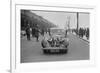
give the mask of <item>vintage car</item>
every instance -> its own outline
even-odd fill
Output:
[[[41,42],[42,49],[44,54],[66,54],[68,52],[69,40],[67,37],[66,38],[64,33],[62,33],[62,31],[60,31],[60,28],[59,31],[56,31],[55,33],[52,33],[52,35],[48,37],[44,37],[43,40]],[[56,30],[56,29],[53,29],[53,30]],[[57,30],[58,30],[58,29]]]

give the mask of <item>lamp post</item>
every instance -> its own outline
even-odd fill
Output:
[[[77,35],[79,35],[79,30],[78,32],[79,26],[79,12],[76,13],[77,17],[77,30],[76,28],[77,32]]]

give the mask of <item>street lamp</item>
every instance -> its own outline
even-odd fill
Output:
[[[79,30],[78,32],[79,26],[79,12],[76,13],[77,17],[77,30],[76,28],[77,32],[77,36],[79,34]]]

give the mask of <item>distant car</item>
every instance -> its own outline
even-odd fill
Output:
[[[56,31],[55,33],[53,32],[51,36],[47,38],[47,37],[44,37],[43,40],[41,41],[41,44],[43,48],[42,50],[43,50],[43,52],[44,54],[64,54],[68,52],[69,40],[67,37],[65,37],[64,31],[62,32],[62,30],[61,29],[58,30],[58,29],[53,29],[54,31]],[[51,31],[52,31],[52,30]],[[57,30],[57,31],[56,31]]]

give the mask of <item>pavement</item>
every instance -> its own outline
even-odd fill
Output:
[[[83,38],[80,37],[74,33],[73,34],[75,35],[79,38],[89,43],[89,39],[86,38],[86,36],[83,36]]]
[[[41,45],[41,41],[43,38],[44,37],[40,36],[39,41],[38,43],[35,38],[31,38],[31,41],[29,41],[25,38],[27,37],[23,37],[21,40],[21,63],[27,63],[38,62],[42,62],[57,61],[68,61],[83,60],[88,60],[89,58],[89,43],[77,37],[71,33],[69,33],[68,38],[69,38],[69,42],[68,53],[66,54],[60,55],[56,54],[58,55],[47,55],[43,54]],[[48,35],[44,35],[47,36],[48,38]]]

